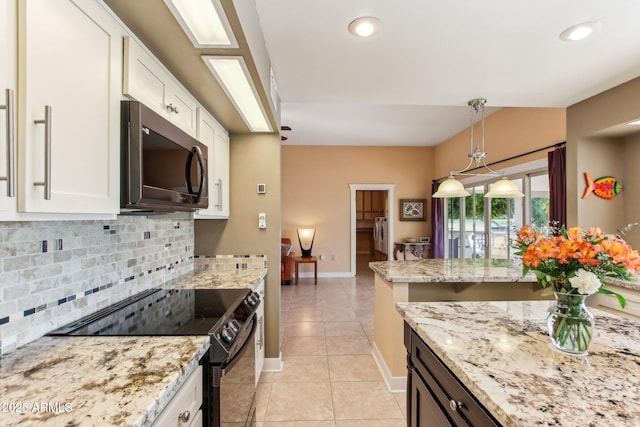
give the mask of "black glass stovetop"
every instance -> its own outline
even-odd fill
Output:
[[[251,290],[243,289],[151,289],[137,294],[88,316],[81,318],[50,333],[47,335],[108,336],[142,336],[165,335],[210,335],[221,326],[221,319],[235,310],[239,303],[249,294]]]

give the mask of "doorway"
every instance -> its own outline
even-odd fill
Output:
[[[368,262],[382,259],[380,254],[385,251],[392,260],[394,209],[394,184],[350,184],[351,210],[351,259],[350,276],[369,274]],[[383,250],[376,250],[374,239],[375,217],[385,217],[387,234]]]

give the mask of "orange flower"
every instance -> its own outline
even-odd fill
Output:
[[[534,244],[531,244],[527,249],[522,255],[522,261],[524,265],[535,268],[539,267],[541,262],[539,257],[536,253],[536,249]]]
[[[517,240],[524,242],[531,242],[535,241],[541,237],[539,232],[535,231],[531,225],[525,225],[518,231],[517,236]]]
[[[537,242],[536,247],[536,255],[543,259],[555,258],[558,254],[558,248],[555,243],[553,239],[542,238]]]

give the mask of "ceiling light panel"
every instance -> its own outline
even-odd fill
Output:
[[[165,3],[177,20],[193,44],[196,48],[217,47],[221,47],[236,48],[238,45],[232,30],[222,6],[219,0],[165,0]]]
[[[202,58],[205,62],[232,102],[252,132],[271,132],[272,130],[254,85],[250,77],[249,71],[243,58],[239,56],[213,56],[203,55]]]

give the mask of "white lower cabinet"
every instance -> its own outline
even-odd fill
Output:
[[[261,280],[254,289],[260,296],[260,300],[261,302],[256,313],[257,323],[257,330],[255,336],[255,367],[256,387],[257,385],[264,365],[265,357],[265,329],[264,325],[265,299],[265,287],[264,280]]]
[[[119,165],[120,131],[119,127],[122,65],[121,28],[115,19],[96,0],[30,0],[18,2],[18,131],[18,211],[33,213],[117,214],[119,210]]]
[[[198,366],[198,368],[193,372],[154,422],[152,427],[202,427],[202,414],[201,407],[203,399],[203,371],[202,366]]]
[[[192,137],[196,137],[197,131],[197,116],[198,104],[194,97],[179,85],[173,76],[150,54],[139,44],[130,37],[124,37],[124,65],[123,94],[128,96],[144,104],[177,126]]]
[[[201,108],[198,108],[198,132],[197,139],[208,147],[208,184],[209,204],[208,208],[199,210],[194,214],[194,218],[199,219],[225,219],[229,218],[229,193],[230,189],[229,180],[229,163],[230,159],[229,146],[229,137],[227,132],[208,112]]]

